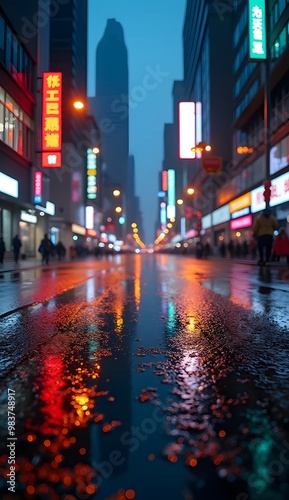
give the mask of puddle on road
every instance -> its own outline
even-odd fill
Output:
[[[191,281],[177,281],[168,276],[159,284],[152,264],[149,275],[141,276],[140,261],[136,261],[134,273],[123,270],[117,275],[100,274],[97,280],[89,280],[80,290],[68,292],[65,304],[63,298],[34,309],[27,323],[30,337],[43,338],[50,332],[54,338],[36,347],[37,351],[18,367],[17,373],[9,379],[9,387],[15,391],[17,407],[17,489],[19,498],[67,499],[88,498],[106,500],[135,498],[141,500],[159,498],[191,500],[206,498],[250,499],[269,498],[284,500],[288,497],[288,466],[285,462],[287,450],[289,356],[288,333],[266,315],[256,315]],[[7,492],[3,474],[7,469],[6,427],[7,395],[5,390],[1,396],[2,471],[1,492]],[[100,299],[97,289],[109,290],[106,296]],[[149,479],[156,475],[158,479],[155,489]]]

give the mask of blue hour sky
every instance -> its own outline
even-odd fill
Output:
[[[143,214],[145,235],[139,235],[147,243],[153,242],[155,236],[154,231],[157,212],[158,172],[162,169],[164,124],[172,122],[173,115],[172,90],[174,80],[183,80],[183,70],[182,32],[185,12],[186,0],[147,0],[140,2],[133,0],[89,0],[88,96],[92,98],[95,94],[95,71],[96,49],[97,45],[104,33],[107,19],[114,18],[123,26],[125,42],[128,52],[129,80],[129,96],[131,103],[129,141],[131,154],[135,156],[136,195],[140,197],[141,210]]]

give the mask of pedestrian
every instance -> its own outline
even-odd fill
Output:
[[[257,250],[257,244],[256,240],[253,235],[251,235],[249,241],[249,243],[248,248],[251,254],[252,259],[254,259],[256,258]]]
[[[219,248],[219,252],[221,257],[224,258],[226,257],[226,246],[224,242],[225,241],[222,241]]]
[[[279,233],[275,239],[273,246],[272,253],[272,257],[275,258],[275,256],[279,262],[280,258],[280,257],[285,256],[287,260],[287,264],[289,265],[289,238],[286,232],[286,228],[280,228]]]
[[[15,263],[18,263],[20,251],[20,249],[22,246],[21,240],[19,238],[18,234],[13,238],[12,243],[12,244],[14,259]]]
[[[58,257],[59,262],[62,258],[65,258],[66,250],[66,249],[60,240],[56,245],[55,247]]]
[[[227,246],[229,252],[230,258],[233,258],[235,254],[235,250],[234,243],[232,239],[231,238]]]
[[[4,260],[5,253],[6,249],[5,243],[2,236],[0,238],[0,264],[3,264]]]
[[[51,241],[48,237],[46,233],[41,241],[39,249],[42,255],[42,264],[44,264],[44,262],[47,266],[49,263],[50,254],[51,254],[53,246]]]
[[[271,213],[271,209],[265,209],[256,218],[253,224],[253,234],[257,241],[259,257],[258,265],[261,266],[265,265],[266,263],[270,261],[273,242],[274,231],[278,229],[278,222],[276,218]],[[264,258],[264,253],[265,255],[265,261]]]

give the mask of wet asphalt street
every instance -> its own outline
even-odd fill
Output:
[[[289,495],[289,272],[285,266],[263,268],[221,259],[202,261],[188,256],[154,255],[120,256],[84,262],[60,263],[45,267],[0,273],[0,366],[1,374],[0,419],[1,442],[0,459],[0,499],[71,500],[78,499],[197,500],[287,500]]]

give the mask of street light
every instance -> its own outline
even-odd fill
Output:
[[[205,151],[209,152],[209,151],[213,150],[212,149],[211,145],[205,142],[202,141],[198,143],[198,144],[191,148],[191,151],[194,152],[201,153]]]
[[[191,196],[192,195],[193,195],[195,191],[194,188],[190,187],[192,188],[188,188],[187,190],[187,194]]]
[[[122,212],[122,207],[118,206],[115,208],[115,212],[120,213]]]
[[[236,151],[237,151],[238,154],[250,154],[254,152],[253,148],[246,146],[238,146]]]
[[[78,110],[82,110],[84,107],[84,103],[82,101],[78,100],[73,103],[74,108]]]
[[[112,194],[114,194],[112,195],[116,197],[120,196],[121,192],[119,191],[121,190],[115,189]]]

